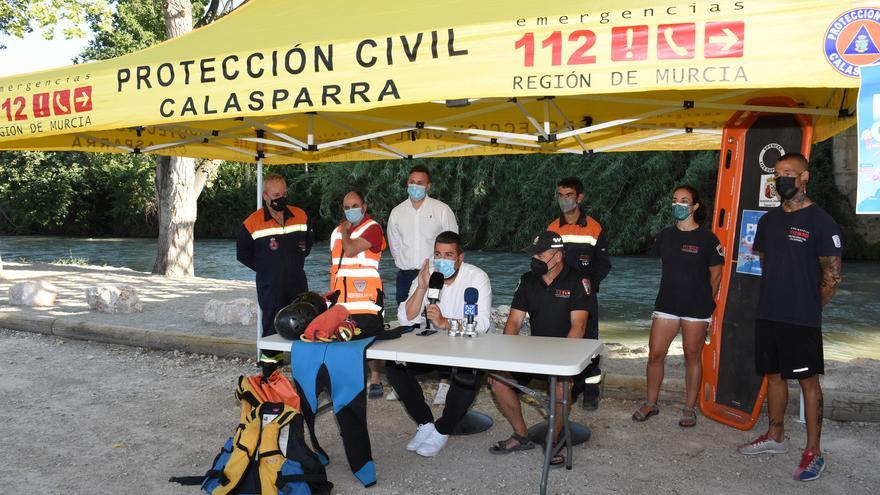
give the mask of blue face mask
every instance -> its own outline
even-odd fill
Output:
[[[672,203],[672,210],[673,216],[676,221],[683,221],[687,219],[690,215],[689,206],[691,205],[680,203]]]
[[[434,266],[435,270],[443,275],[447,279],[451,277],[456,273],[455,264],[454,260],[442,259],[434,259]]]
[[[407,189],[408,194],[410,198],[414,201],[419,201],[423,199],[426,195],[426,187],[421,185],[415,184],[408,184]]]
[[[361,222],[364,216],[364,213],[361,208],[353,208],[344,210],[345,216],[348,221],[355,225]]]

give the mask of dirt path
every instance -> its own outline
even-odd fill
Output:
[[[255,371],[251,362],[169,352],[155,352],[0,330],[0,391],[5,399],[0,407],[5,440],[0,456],[0,473],[4,493],[98,494],[141,493],[198,493],[195,487],[181,487],[167,483],[168,476],[203,474],[237,421],[239,409],[232,392],[236,376]],[[825,445],[828,467],[821,479],[807,485],[789,479],[799,457],[797,449],[775,457],[743,458],[735,453],[734,446],[751,438],[755,433],[737,431],[701,418],[697,428],[684,432],[676,426],[677,404],[664,404],[663,414],[644,424],[635,424],[628,418],[636,403],[604,399],[599,411],[588,416],[577,407],[572,417],[593,427],[593,441],[575,448],[574,471],[552,471],[549,493],[801,493],[844,494],[875,493],[880,477],[876,469],[880,424],[825,422]],[[540,473],[538,450],[498,458],[486,452],[491,442],[510,433],[486,392],[480,395],[476,408],[493,416],[497,423],[488,433],[452,439],[437,459],[422,459],[403,448],[415,428],[398,402],[371,401],[369,411],[372,446],[380,483],[366,492],[377,494],[470,493],[535,494]],[[364,493],[345,464],[337,428],[330,414],[319,416],[319,435],[332,460],[328,473],[338,493]],[[804,444],[804,429],[788,418],[793,448]],[[529,423],[538,420],[537,412],[527,407]]]

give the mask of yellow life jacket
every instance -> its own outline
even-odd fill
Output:
[[[329,493],[332,487],[318,458],[305,444],[302,438],[302,417],[299,411],[288,403],[262,402],[265,392],[254,387],[259,381],[240,376],[237,384],[236,395],[242,405],[240,420],[235,432],[215,459],[211,469],[206,475],[202,487],[204,491],[212,495],[242,494],[265,495],[278,495],[284,493]],[[244,486],[243,482],[255,468],[257,472],[258,486]],[[280,440],[285,426],[287,435],[286,452],[282,451]]]

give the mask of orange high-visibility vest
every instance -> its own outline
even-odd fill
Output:
[[[377,291],[382,290],[382,283],[378,269],[382,251],[386,248],[387,244],[383,235],[381,248],[379,252],[373,252],[372,249],[367,249],[356,255],[350,256],[343,252],[342,243],[342,235],[338,226],[333,232],[330,239],[331,249],[330,292],[341,291],[337,304],[341,304],[352,314],[378,314],[383,308],[376,304]],[[363,223],[350,232],[350,239],[359,238],[366,230],[378,223],[368,217]]]

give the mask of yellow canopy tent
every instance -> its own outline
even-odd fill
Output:
[[[524,153],[585,153],[611,151],[719,149],[724,126],[737,111],[798,114],[812,120],[811,139],[819,142],[854,124],[859,67],[880,61],[880,9],[867,3],[841,0],[557,0],[549,3],[524,0],[351,1],[295,2],[284,0],[254,0],[209,26],[142,51],[110,60],[0,79],[0,149],[146,153],[280,164]],[[739,215],[731,211],[726,224],[736,226]]]
[[[583,153],[607,151],[719,149],[722,126],[735,111],[748,110],[806,114],[814,119],[814,141],[823,140],[853,124],[859,65],[877,61],[877,10],[859,7],[859,2],[819,0],[558,1],[488,0],[419,2],[392,0],[376,3],[345,0],[315,3],[280,0],[253,0],[213,24],[151,48],[114,59],[0,79],[0,149],[135,152],[283,164],[511,153]],[[798,108],[749,105],[745,102],[761,96],[787,96],[799,103]],[[855,41],[867,28],[868,47]]]

